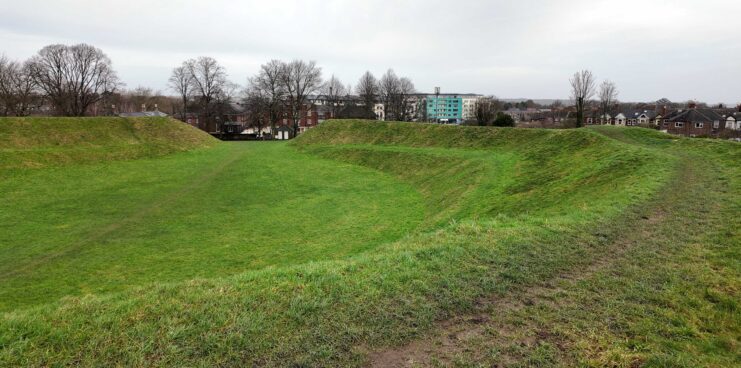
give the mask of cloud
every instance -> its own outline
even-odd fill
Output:
[[[272,58],[287,59],[299,58],[317,60],[327,75],[334,73],[346,83],[354,83],[366,69],[380,75],[388,68],[412,78],[420,91],[442,86],[443,90],[541,98],[565,98],[568,94],[567,78],[576,70],[589,67],[598,77],[617,81],[622,100],[654,100],[664,96],[676,100],[698,98],[710,101],[737,102],[741,97],[738,93],[717,83],[741,81],[741,72],[732,61],[741,59],[741,23],[735,21],[741,14],[741,2],[733,0],[625,0],[621,2],[600,0],[444,1],[436,0],[358,1],[324,0],[243,1],[130,0],[126,1],[59,0],[37,1],[0,0],[3,16],[0,31],[0,52],[19,59],[29,57],[46,44],[88,42],[101,48],[110,55],[118,72],[129,86],[145,85],[164,90],[170,69],[191,56],[210,55],[224,63],[233,81],[241,83],[264,62]]]

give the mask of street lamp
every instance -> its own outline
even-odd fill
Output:
[[[434,88],[435,92],[435,102],[434,106],[435,110],[435,115],[436,123],[440,123],[439,114],[439,103],[440,87],[436,87]]]

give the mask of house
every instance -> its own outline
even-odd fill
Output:
[[[658,114],[653,110],[635,110],[623,114],[626,119],[625,126],[648,126],[652,124],[655,124],[655,120]]]
[[[728,130],[741,130],[741,112],[735,112],[735,113],[727,115],[728,116],[724,115],[725,119],[725,129]]]
[[[719,137],[724,138],[732,138],[736,140],[741,139],[741,105],[737,107],[737,111],[730,111],[720,116],[725,119],[722,123],[724,126],[718,134]]]
[[[663,118],[661,128],[671,134],[683,135],[692,137],[701,136],[711,137],[712,136],[719,136],[720,132],[725,129],[725,125],[727,122],[723,117],[711,109],[698,109],[692,105],[687,109],[674,111]]]
[[[647,126],[655,123],[657,115],[654,110],[631,110],[633,111],[618,112],[613,116],[609,114],[606,114],[599,119],[601,124],[609,124],[619,126]]]
[[[315,127],[320,123],[328,119],[334,118],[334,113],[330,107],[325,105],[317,105],[311,102],[303,104],[298,116],[298,120],[296,122],[298,126],[298,134],[302,133],[309,129]],[[290,111],[284,111],[280,119],[276,124],[277,127],[287,127],[289,132],[292,132],[293,124],[293,118]],[[276,139],[288,139],[288,137],[278,138],[280,136],[276,133]],[[279,134],[283,130],[278,129]]]
[[[637,115],[637,121],[638,125],[645,126],[651,125],[656,123],[656,118],[659,114],[654,110],[644,110],[643,112],[639,112],[635,115]]]
[[[376,103],[374,106],[373,111],[376,117],[376,120],[381,120],[381,121],[385,120],[385,109],[384,104],[380,103]]]
[[[620,126],[625,126],[627,123],[627,117],[625,113],[619,112],[613,119],[613,125]]]

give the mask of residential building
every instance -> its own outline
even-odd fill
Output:
[[[376,103],[374,106],[373,111],[376,117],[376,120],[381,120],[381,121],[385,120],[385,108],[383,103]]]
[[[723,117],[711,109],[699,109],[695,107],[675,111],[664,117],[661,128],[669,133],[693,137],[698,136],[718,136],[722,129],[723,131],[727,122]]]
[[[462,94],[463,109],[462,116],[463,120],[476,120],[476,112],[478,101],[484,96],[473,94]]]
[[[463,100],[462,96],[455,94],[440,94],[436,95],[427,95],[426,100],[426,104],[427,118],[432,121],[447,123],[461,123],[463,120]]]

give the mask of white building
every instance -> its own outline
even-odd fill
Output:
[[[376,103],[374,106],[373,112],[375,113],[377,120],[385,120],[385,109],[384,104],[380,103]]]
[[[463,95],[462,98],[463,105],[462,118],[465,120],[474,120],[476,117],[476,110],[478,102],[483,96],[479,95]]]

